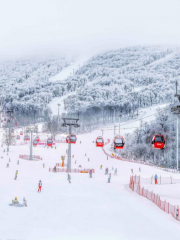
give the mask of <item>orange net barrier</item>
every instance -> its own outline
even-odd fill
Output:
[[[30,156],[28,155],[19,155],[19,158],[27,160],[29,160]],[[43,160],[41,159],[43,158],[37,155],[33,155],[33,159]]]
[[[92,173],[95,173],[95,170],[93,169],[71,169],[71,173],[89,173],[90,170],[92,170]],[[49,168],[49,172],[68,172],[68,170],[63,168],[56,168],[56,170],[53,168]]]
[[[130,179],[129,186],[131,190],[144,197],[145,197],[151,201],[159,207],[159,208],[167,213],[172,215],[175,219],[180,221],[179,210],[179,206],[177,205],[172,205],[168,202],[161,200],[161,197],[157,194],[153,193],[153,191],[148,191],[150,190],[146,189],[145,188],[140,186],[140,183],[136,183],[134,179],[134,176],[131,176]]]

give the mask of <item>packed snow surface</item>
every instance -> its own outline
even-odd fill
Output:
[[[33,149],[35,155],[39,155],[44,159],[41,161],[30,161],[20,159],[20,165],[17,164],[19,154],[29,154],[29,145],[23,145],[11,146],[9,156],[4,150],[6,146],[0,147],[0,191],[1,195],[0,214],[0,239],[51,240],[57,240],[61,239],[66,240],[72,239],[79,240],[101,239],[106,240],[149,240],[156,239],[160,240],[179,239],[179,222],[169,215],[161,210],[154,204],[148,200],[131,191],[128,186],[132,167],[134,170],[134,174],[139,174],[138,170],[141,165],[141,173],[148,177],[155,173],[169,176],[170,174],[152,167],[111,159],[107,159],[101,148],[96,148],[94,142],[97,136],[101,135],[101,129],[91,133],[79,135],[76,144],[72,144],[72,168],[78,168],[79,164],[84,168],[91,168],[95,169],[92,180],[87,173],[71,173],[72,183],[69,184],[66,173],[57,173],[49,172],[49,168],[53,168],[56,163],[60,163],[61,156],[66,155],[67,143],[56,144],[57,149],[53,148],[48,149],[40,146]],[[168,188],[172,190],[174,199],[179,197],[179,185],[167,185],[166,189],[161,189],[161,194],[168,195]],[[28,207],[11,207],[8,205],[16,196],[21,204],[24,196],[27,200]],[[104,174],[104,171],[107,166],[112,174],[111,183],[107,183],[108,176]],[[37,193],[38,183],[41,178],[42,184],[42,193]],[[105,140],[111,137],[108,131],[104,131],[104,136]],[[118,169],[117,176],[113,175],[112,166]],[[19,171],[17,180],[14,179],[16,169]],[[109,150],[109,143],[104,149]],[[99,170],[102,163],[103,169]],[[6,168],[8,161],[10,166]],[[44,162],[45,168],[42,167]]]

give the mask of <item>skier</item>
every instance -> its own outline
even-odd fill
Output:
[[[156,173],[154,177],[155,181],[155,184],[159,184],[158,183],[157,181],[158,177]]]
[[[88,160],[89,161],[90,161],[89,157]]]
[[[102,165],[100,165],[100,169],[102,170]]]
[[[75,165],[77,161],[78,160],[75,160]]]
[[[54,168],[54,172],[56,172],[57,168],[56,170],[56,165]]]
[[[6,167],[9,168],[9,164],[8,162]]]
[[[107,155],[107,159],[108,161],[108,157]]]
[[[139,172],[141,172],[141,167],[139,167]]]
[[[5,148],[4,151],[5,153]]]
[[[12,205],[20,204],[19,203],[17,199],[17,197],[15,197],[15,200],[12,200]]]
[[[68,183],[71,183],[71,177],[69,173],[68,174],[68,179],[66,179],[70,182]]]
[[[19,159],[17,162],[17,165],[19,165]]]
[[[81,145],[81,140],[80,143]]]
[[[89,174],[90,178],[92,178],[92,169],[90,169]]]
[[[111,177],[111,172],[108,177],[108,182],[106,183],[110,183]]]
[[[9,157],[9,162],[11,162],[10,159]]]
[[[86,152],[85,155],[86,157]]]
[[[114,170],[114,167],[112,165],[112,170]]]
[[[55,148],[56,150],[56,145]]]
[[[15,174],[15,176],[14,180],[18,179],[17,178],[18,172],[18,169]]]
[[[117,168],[115,168],[114,176],[115,175],[117,175]]]
[[[131,172],[133,175],[133,169],[132,167]]]
[[[42,184],[41,180],[39,180],[38,187],[38,192],[41,192]]]
[[[45,164],[43,162],[43,168],[45,168]]]
[[[24,196],[23,201],[23,206],[26,207],[27,207],[27,201]]]

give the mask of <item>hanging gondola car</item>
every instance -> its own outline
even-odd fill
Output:
[[[104,145],[104,141],[103,137],[97,137],[96,142],[96,147],[103,147]]]
[[[152,140],[152,147],[158,149],[164,149],[165,145],[165,139],[163,135],[155,135]]]
[[[17,140],[21,139],[20,138],[19,134],[18,136],[17,134]]]
[[[33,146],[36,147],[38,143],[39,142],[35,139],[33,142]]]
[[[24,141],[27,141],[29,136],[27,135],[24,136]]]
[[[39,135],[38,137],[37,135],[35,139],[38,143],[40,140]]]
[[[67,136],[66,139],[66,143],[69,143],[69,136]]]
[[[71,144],[75,144],[77,140],[76,135],[72,135],[74,134],[70,135],[70,142]]]
[[[123,149],[125,144],[124,138],[121,136],[116,136],[114,139],[114,149]]]
[[[20,135],[23,135],[23,132],[21,130]]]
[[[50,147],[52,147],[53,141],[51,138],[48,138],[47,142],[47,146]]]

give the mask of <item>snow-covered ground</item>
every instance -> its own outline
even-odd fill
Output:
[[[108,160],[101,148],[96,148],[93,142],[100,133],[100,129],[91,133],[85,134],[78,136],[77,144],[72,145],[72,168],[77,168],[81,164],[83,168],[95,168],[95,173],[91,180],[88,174],[78,173],[71,174],[72,180],[71,184],[68,183],[66,173],[55,173],[49,172],[49,168],[54,167],[55,163],[60,163],[60,159],[62,155],[66,155],[67,144],[58,144],[56,149],[49,149],[41,147],[34,148],[34,154],[42,156],[43,161],[34,161],[20,160],[20,165],[17,165],[18,155],[29,153],[29,145],[10,147],[10,152],[8,156],[3,151],[5,147],[0,147],[0,156],[2,157],[0,163],[0,191],[1,195],[0,214],[0,239],[53,240],[65,239],[63,240],[76,239],[81,240],[100,239],[107,240],[111,239],[124,240],[149,240],[156,239],[160,240],[179,239],[179,222],[172,217],[161,210],[151,202],[128,189],[128,185],[132,167],[135,174],[138,174],[139,164],[124,162],[113,159]],[[144,176],[149,176],[156,173],[169,176],[170,174],[155,168],[141,165],[141,171]],[[21,203],[24,196],[27,198],[28,208],[11,207],[8,205],[16,196]],[[112,174],[112,180],[110,184],[107,183],[107,177],[103,172],[107,166]],[[173,197],[178,198],[179,185],[173,185]],[[42,192],[38,193],[37,188],[40,178],[42,181]],[[112,167],[118,168],[118,175],[114,177]],[[18,179],[14,181],[15,170],[19,170]],[[104,139],[110,138],[109,132],[104,131]],[[10,158],[10,168],[5,168]],[[99,170],[102,163],[104,170]],[[169,194],[164,189],[164,194]],[[44,162],[45,168],[42,167]],[[172,184],[167,187],[171,188]],[[105,148],[109,148],[108,144]]]

